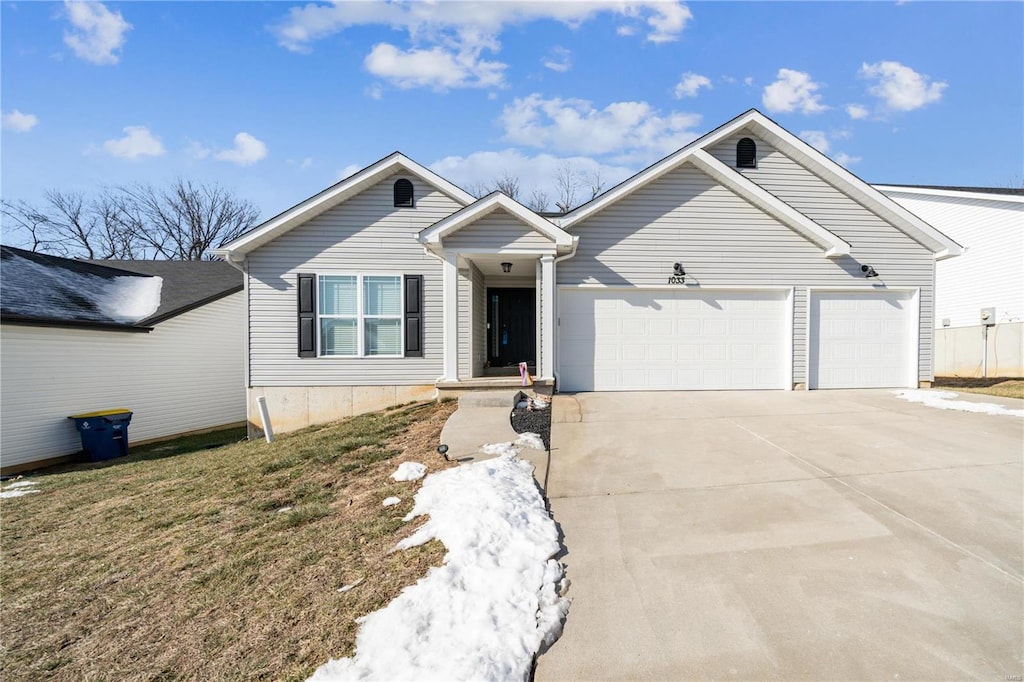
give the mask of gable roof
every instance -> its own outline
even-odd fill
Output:
[[[243,274],[228,263],[221,261],[116,260],[94,260],[89,262],[124,272],[162,277],[163,281],[159,307],[152,315],[139,322],[145,325],[154,325],[232,294],[243,290]]]
[[[704,150],[740,131],[747,130],[779,149],[873,212],[882,217],[913,239],[932,251],[937,260],[962,254],[960,245],[820,152],[790,133],[756,109],[751,109],[654,164],[559,219],[560,227],[566,228],[590,216],[694,158],[697,152]],[[741,195],[754,200],[754,195],[747,185]],[[722,164],[724,168],[737,175],[741,174]]]
[[[293,228],[330,209],[394,173],[403,171],[418,177],[464,206],[476,201],[472,195],[397,151],[391,154],[272,218],[211,252],[233,262],[239,261],[245,254],[287,232]]]
[[[436,249],[440,247],[444,238],[450,235],[495,211],[503,209],[530,228],[551,240],[556,248],[568,249],[572,247],[573,237],[550,221],[499,191],[495,191],[421,231],[418,236],[420,242],[429,247]]]
[[[1016,204],[1024,204],[1024,189],[1018,188],[957,187],[941,186],[897,185],[875,184],[875,188],[887,195],[894,193],[978,200]]]

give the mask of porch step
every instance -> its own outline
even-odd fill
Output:
[[[511,410],[513,406],[512,402],[519,389],[511,390],[482,390],[466,392],[459,396],[459,408],[476,407],[491,407],[504,408]]]

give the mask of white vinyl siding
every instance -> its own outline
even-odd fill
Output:
[[[736,170],[850,244],[851,254],[836,261],[839,270],[822,277],[816,273],[799,273],[793,283],[823,286],[862,286],[867,289],[882,286],[896,289],[919,288],[919,325],[920,351],[918,359],[919,380],[932,379],[932,366],[935,266],[933,254],[929,250],[877,215],[758,137],[741,131],[709,150],[711,154],[731,167],[735,167],[735,145],[741,137],[751,137],[757,143],[757,168]],[[807,336],[807,289],[798,289],[795,304],[795,381],[806,381],[807,358],[803,355]],[[877,279],[866,280],[859,270],[862,264],[872,265],[880,275]],[[765,257],[775,257],[773,251]]]
[[[566,288],[560,291],[560,324],[559,377],[564,391],[776,389],[789,388],[787,353],[790,345],[786,292],[758,292],[702,291],[678,289]]]
[[[913,354],[915,301],[913,294],[902,292],[810,292],[809,334],[809,389],[917,387],[916,374],[911,370]]]
[[[461,208],[457,202],[411,175],[417,201],[414,208],[393,207],[393,184],[399,175],[393,175],[248,254],[248,286],[250,306],[250,386],[432,385],[442,373],[442,293],[441,262],[426,254],[416,238],[418,232]],[[325,275],[338,274],[391,275],[398,273],[423,276],[423,357],[298,358],[297,354],[296,323],[296,274],[306,272]]]
[[[552,248],[553,244],[549,238],[524,225],[519,219],[502,210],[497,210],[444,238],[444,248],[469,252],[476,250],[519,249],[539,249]]]
[[[129,430],[129,443],[238,422],[246,420],[246,399],[243,379],[245,311],[242,291],[164,321],[148,333],[139,333],[0,324],[2,351],[2,437],[0,465],[7,467],[79,452],[80,438],[67,415],[89,411],[123,407],[135,412]]]
[[[980,309],[995,306],[997,322],[1024,321],[1024,204],[1004,201],[952,196],[932,196],[886,190],[888,196],[962,245],[966,251],[960,256],[936,263],[935,328],[942,328],[944,319],[948,319],[951,327],[980,325]]]

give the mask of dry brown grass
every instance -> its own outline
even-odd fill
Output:
[[[980,379],[945,377],[937,377],[933,385],[934,387],[956,391],[990,395],[1002,397],[1024,399],[1024,379]]]
[[[435,452],[439,431],[455,404],[429,404],[358,417],[280,437],[276,443],[248,442],[168,457],[153,449],[110,464],[82,465],[30,477],[39,481],[40,493],[0,501],[3,561],[0,576],[3,598],[0,650],[3,680],[303,679],[327,659],[352,654],[357,617],[379,608],[441,561],[444,549],[438,542],[390,555],[389,550],[419,523],[403,523],[419,483],[396,483],[388,478],[400,461],[417,460],[434,470],[449,466]],[[402,498],[402,504],[383,509],[381,501],[392,494]],[[337,589],[361,579],[361,585],[343,594]]]

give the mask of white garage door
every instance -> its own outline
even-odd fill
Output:
[[[569,391],[736,389],[777,389],[786,387],[789,326],[785,323],[788,306],[785,292],[706,292],[666,290],[647,291],[564,289],[560,292],[558,369],[562,389]]]
[[[916,370],[917,355],[915,345],[916,305],[911,294],[892,292],[841,293],[837,292],[812,292],[810,299],[809,360],[809,388],[860,388],[917,387]]]

